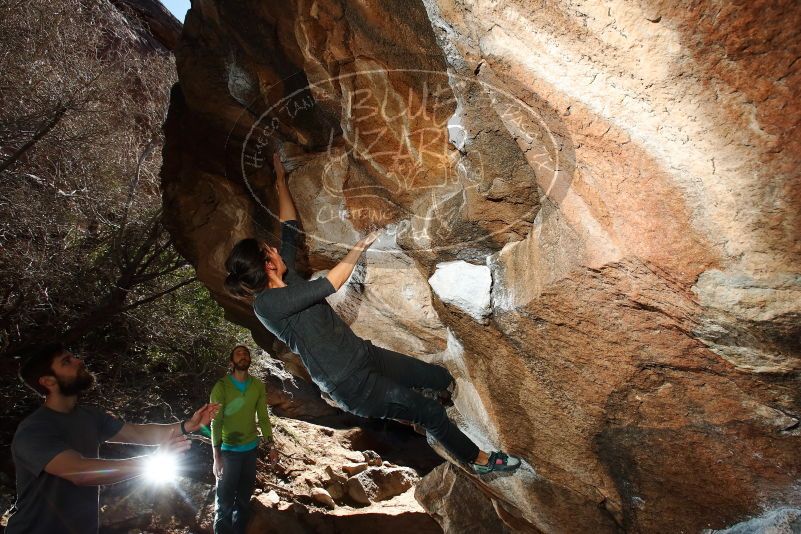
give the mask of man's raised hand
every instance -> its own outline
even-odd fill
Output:
[[[188,432],[194,432],[203,427],[209,425],[211,421],[215,416],[220,407],[220,403],[208,403],[199,408],[193,415],[184,425],[185,430]]]

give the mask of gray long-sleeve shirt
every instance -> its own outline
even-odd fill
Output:
[[[324,299],[336,290],[326,277],[309,280],[302,278],[295,270],[296,243],[298,232],[298,221],[290,220],[282,223],[282,240],[280,253],[287,267],[287,271],[283,279],[287,286],[282,288],[266,289],[256,295],[254,303],[254,311],[264,326],[301,358],[312,378],[321,390],[330,393],[365,366],[368,356],[368,341],[357,336]]]

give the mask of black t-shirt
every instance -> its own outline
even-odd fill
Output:
[[[325,392],[332,393],[347,380],[353,378],[358,371],[365,368],[368,356],[368,341],[356,336],[324,299],[336,291],[327,277],[305,280],[294,270],[298,221],[282,222],[282,234],[281,255],[288,269],[283,279],[287,287],[267,289],[257,294],[254,303],[254,311],[266,328],[282,341],[294,352],[299,355],[315,383]]]
[[[40,533],[96,533],[98,529],[99,495],[97,486],[78,486],[63,478],[52,475],[44,471],[45,466],[59,453],[72,449],[86,458],[98,458],[99,445],[119,432],[124,422],[95,407],[77,406],[69,413],[61,413],[42,406],[20,423],[13,438],[11,450],[16,469],[17,500],[15,513],[9,519],[5,534]]]

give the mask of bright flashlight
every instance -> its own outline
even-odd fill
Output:
[[[177,458],[174,454],[160,453],[156,453],[148,458],[145,467],[145,476],[151,483],[162,484],[175,480],[178,474],[177,463]]]

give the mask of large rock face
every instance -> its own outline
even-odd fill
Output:
[[[387,229],[344,289],[330,299],[357,332],[379,344],[447,365],[458,380],[455,418],[482,447],[502,446],[527,460],[518,475],[473,482],[509,526],[534,532],[691,532],[728,527],[768,510],[801,505],[801,183],[801,30],[801,9],[795,2],[611,2],[558,0],[538,3],[431,0],[394,2],[276,1],[227,3],[195,0],[176,54],[181,85],[172,94],[163,177],[165,204],[178,245],[233,319],[251,327],[260,343],[282,353],[254,320],[247,306],[222,292],[223,262],[233,243],[248,235],[274,236],[278,228],[269,160],[280,149],[292,170],[289,181],[306,233],[303,270],[329,269],[362,232],[376,225]],[[489,309],[480,289],[459,292],[457,275],[432,290],[429,280],[448,262],[466,262],[490,272]]]

